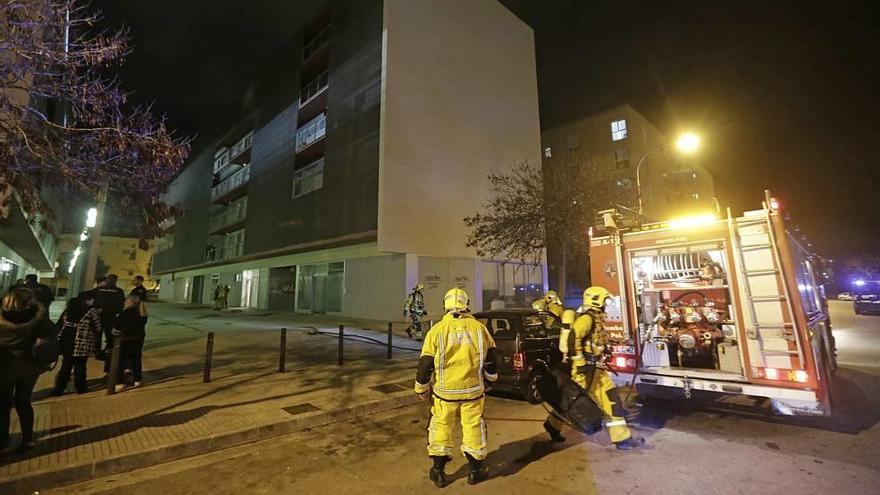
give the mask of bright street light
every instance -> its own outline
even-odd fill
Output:
[[[97,208],[94,207],[89,209],[87,213],[86,226],[88,228],[94,228],[97,223]]]
[[[700,137],[694,133],[686,132],[677,139],[675,145],[676,150],[683,154],[692,154],[700,147]],[[649,155],[655,152],[663,150],[668,146],[664,143],[644,153],[640,158],[636,167],[636,181],[638,201],[638,212],[640,216],[643,214],[643,203],[641,187],[640,172],[642,166]]]
[[[676,147],[681,153],[690,154],[696,151],[700,145],[700,137],[694,133],[686,132],[679,137],[676,142]]]

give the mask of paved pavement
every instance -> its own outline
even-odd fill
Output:
[[[395,360],[384,361],[384,347],[346,343],[350,359],[341,371],[335,364],[336,339],[299,330],[289,337],[291,373],[275,374],[279,326],[309,325],[335,333],[329,320],[272,313],[238,313],[217,318],[204,309],[184,309],[170,305],[154,305],[146,361],[150,386],[109,397],[96,392],[83,397],[69,396],[39,402],[41,449],[34,457],[0,468],[0,476],[39,474],[39,470],[92,460],[119,458],[126,452],[146,452],[144,466],[155,465],[133,471],[124,462],[95,464],[94,475],[78,470],[71,479],[97,478],[51,490],[47,493],[126,494],[210,493],[215,494],[264,493],[421,493],[435,490],[425,479],[427,464],[424,449],[427,409],[423,404],[406,405],[414,396],[404,388],[411,380],[415,352],[397,351]],[[650,403],[639,412],[640,434],[648,437],[650,448],[630,454],[613,450],[603,432],[591,438],[571,433],[566,445],[549,445],[541,428],[544,409],[518,401],[490,397],[487,405],[493,479],[478,487],[466,487],[464,461],[458,457],[451,467],[456,481],[446,492],[490,493],[662,493],[775,494],[880,493],[880,369],[877,355],[863,352],[880,342],[880,318],[854,317],[845,303],[831,303],[836,335],[855,335],[838,340],[842,367],[836,378],[836,413],[832,421],[766,417],[727,406]],[[217,331],[215,382],[206,385],[199,382],[205,329]],[[197,450],[175,449],[174,445],[196,445],[205,451],[230,444],[210,444],[224,432],[251,431],[234,439],[230,448],[203,455]],[[344,409],[348,405],[383,403],[383,407]],[[382,322],[362,322],[362,327],[384,328]],[[415,348],[419,345],[401,338],[395,343]],[[47,488],[51,483],[27,484],[27,488]]]
[[[345,320],[344,366],[337,366],[338,330],[333,319],[284,313],[258,312],[235,312],[219,315],[206,308],[157,303],[152,305],[144,354],[145,385],[109,397],[101,387],[101,362],[91,361],[89,371],[93,391],[83,395],[47,396],[52,384],[52,372],[42,376],[35,392],[36,425],[38,448],[26,458],[16,457],[0,461],[0,493],[5,483],[17,482],[16,488],[47,486],[33,479],[60,481],[84,479],[94,474],[106,474],[232,445],[412,402],[415,396],[409,391],[416,352],[402,349],[419,349],[419,344],[400,335],[403,327],[395,329],[393,359],[386,360],[386,347],[375,344],[386,341],[386,335],[366,328],[388,328],[381,322]],[[212,380],[208,385],[201,381],[207,331],[215,331]],[[278,373],[281,326],[287,327],[287,373]]]

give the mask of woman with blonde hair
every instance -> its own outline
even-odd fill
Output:
[[[43,365],[35,354],[35,344],[38,339],[54,339],[55,327],[48,319],[46,308],[36,300],[32,292],[25,288],[14,288],[4,296],[0,305],[0,451],[8,450],[11,409],[15,407],[18,415],[22,433],[22,441],[19,447],[19,452],[30,451],[34,446],[34,414],[31,402],[33,390],[39,375],[44,369]]]

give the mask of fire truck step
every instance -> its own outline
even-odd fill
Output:
[[[789,328],[794,327],[792,323],[767,322],[766,322],[755,322],[754,325],[760,328]]]
[[[792,356],[799,355],[799,351],[786,351],[770,350],[766,350],[762,349],[761,351],[763,355],[768,356],[773,356],[777,355],[782,356]]]
[[[749,244],[741,245],[740,249],[743,251],[751,251],[765,249],[770,249],[773,247],[772,244],[763,243],[759,244]]]

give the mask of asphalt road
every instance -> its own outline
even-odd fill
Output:
[[[868,367],[880,367],[880,316],[855,315],[852,302],[844,301],[829,301],[832,320],[832,325],[838,351],[838,359],[841,366]]]
[[[834,302],[831,307],[841,366],[835,381],[835,416],[831,421],[779,419],[747,411],[723,411],[694,404],[650,405],[638,415],[643,425],[637,433],[648,438],[649,448],[635,452],[617,452],[603,432],[590,438],[569,432],[566,444],[549,444],[541,427],[545,414],[541,407],[503,398],[489,398],[485,413],[490,433],[492,479],[473,488],[465,484],[466,463],[458,456],[450,466],[455,483],[440,491],[425,479],[429,464],[424,451],[428,410],[424,405],[413,406],[223,451],[42,493],[165,495],[175,493],[246,494],[309,493],[334,494],[437,493],[572,494],[604,493],[749,494],[880,494],[880,317],[856,317],[847,303]]]

